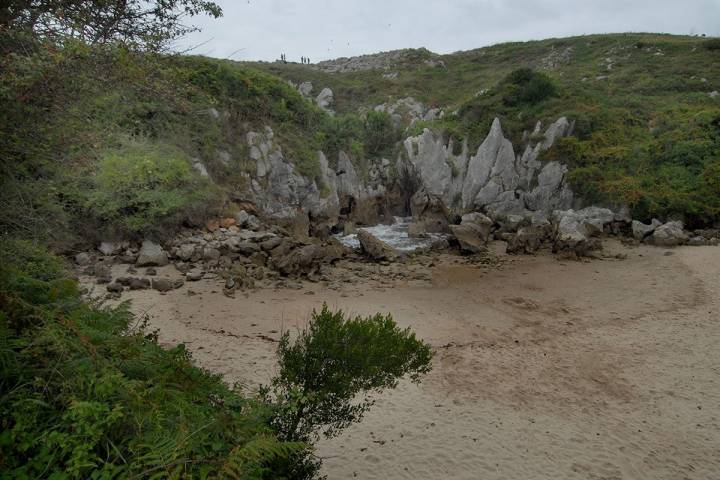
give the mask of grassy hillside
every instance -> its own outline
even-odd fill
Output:
[[[241,63],[197,57],[138,54],[113,46],[98,47],[69,43],[62,48],[40,44],[5,31],[0,76],[0,149],[2,160],[0,224],[3,232],[51,239],[65,249],[80,241],[116,235],[165,235],[184,223],[197,223],[228,208],[228,198],[243,198],[253,166],[243,137],[248,130],[272,126],[287,158],[309,177],[318,177],[317,149],[323,149],[332,163],[339,149],[349,152],[362,171],[369,157],[396,156],[395,142],[402,137],[384,113],[358,114],[372,106],[410,95],[447,113],[442,120],[415,123],[404,135],[416,133],[427,125],[455,138],[468,138],[473,148],[484,138],[493,117],[500,116],[506,133],[516,141],[539,120],[547,124],[563,114],[575,121],[575,134],[544,154],[546,160],[557,159],[571,165],[570,178],[577,192],[590,202],[629,205],[637,218],[680,216],[693,225],[714,223],[720,213],[720,99],[708,94],[720,88],[720,49],[717,39],[647,34],[600,35],[501,45],[441,56],[424,50],[404,51],[394,67],[331,74],[313,66],[275,63]],[[314,82],[316,92],[327,85],[335,91],[337,116],[331,117],[304,98],[284,80]],[[532,68],[534,80],[524,83],[510,74],[524,67]],[[551,84],[547,95],[526,95],[543,82],[546,75]],[[198,161],[205,165],[213,181],[203,178],[193,167]]]
[[[540,119],[547,124],[563,114],[576,122],[575,135],[547,153],[545,159],[560,159],[573,168],[570,177],[577,191],[589,201],[611,204],[628,204],[638,218],[681,216],[692,224],[707,224],[717,220],[720,209],[717,173],[720,167],[720,97],[712,98],[709,93],[720,89],[720,39],[651,34],[613,34],[502,44],[470,51],[438,56],[422,50],[416,52],[417,62],[403,62],[395,68],[338,73],[327,73],[312,66],[273,63],[252,65],[296,82],[310,80],[319,88],[328,86],[335,91],[337,111],[342,114],[411,95],[431,107],[443,107],[448,115],[441,120],[415,126],[411,134],[426,126],[438,129],[455,138],[468,138],[474,147],[482,140],[493,117],[500,116],[506,133],[516,141]],[[538,101],[509,102],[503,79],[518,68],[529,68],[547,75],[556,87],[556,94]],[[423,61],[430,58],[445,64],[432,66]],[[389,72],[397,73],[395,80],[382,75]]]

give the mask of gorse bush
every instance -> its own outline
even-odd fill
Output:
[[[97,164],[88,201],[88,208],[103,224],[123,226],[128,232],[141,233],[154,229],[161,229],[163,225],[176,224],[188,217],[197,216],[201,218],[218,203],[219,193],[210,182],[193,169],[184,153],[178,148],[146,140],[135,139],[123,142],[118,148],[104,152]]]
[[[501,83],[503,101],[506,105],[513,106],[517,106],[523,104],[534,104],[540,102],[556,95],[557,91],[555,86],[551,79],[546,74],[534,71],[528,68],[521,68],[510,73]]]

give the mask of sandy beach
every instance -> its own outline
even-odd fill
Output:
[[[390,312],[401,326],[409,326],[436,349],[433,370],[418,387],[403,381],[396,390],[383,392],[365,419],[336,438],[322,440],[318,447],[328,479],[720,479],[720,250],[716,247],[682,247],[670,250],[645,246],[630,248],[608,240],[601,258],[583,261],[561,260],[548,253],[531,256],[500,256],[496,265],[475,264],[460,256],[440,255],[428,261],[417,275],[394,280],[392,271],[404,265],[363,265],[357,281],[329,285],[307,281],[237,293],[233,299],[223,295],[220,280],[201,280],[164,294],[149,289],[124,293],[136,313],[146,313],[164,345],[185,344],[200,365],[252,390],[274,374],[274,350],[281,331],[302,325],[322,302],[355,314]],[[157,270],[162,276],[180,275],[171,265]],[[345,275],[353,277],[352,265],[343,267]],[[116,265],[118,275],[127,267]]]

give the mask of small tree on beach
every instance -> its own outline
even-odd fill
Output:
[[[348,317],[341,311],[333,312],[324,304],[320,312],[314,311],[307,327],[299,332],[294,342],[288,332],[283,333],[278,348],[279,370],[270,387],[264,389],[264,394],[276,407],[275,425],[281,437],[289,441],[313,442],[322,434],[328,437],[334,436],[351,424],[360,420],[374,402],[368,395],[396,386],[400,378],[407,376],[417,384],[422,376],[431,370],[432,351],[428,344],[416,338],[409,328],[400,329],[390,315],[377,314],[369,317]],[[306,457],[304,463],[312,465],[310,470],[317,469],[319,461]]]

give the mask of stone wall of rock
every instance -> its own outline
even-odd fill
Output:
[[[566,167],[556,162],[541,163],[538,158],[543,151],[551,147],[556,139],[569,134],[573,128],[566,118],[561,118],[546,128],[541,141],[527,143],[522,154],[516,153],[514,145],[504,136],[499,119],[495,119],[487,136],[475,152],[470,152],[466,141],[457,150],[452,142],[447,143],[436,133],[426,128],[419,136],[407,138],[403,143],[404,151],[395,162],[386,159],[375,160],[362,175],[345,152],[340,152],[333,167],[323,152],[317,152],[321,175],[317,180],[307,178],[299,172],[291,158],[286,157],[271,128],[267,127],[261,132],[248,132],[246,136],[250,158],[255,164],[254,172],[247,175],[250,188],[246,200],[254,203],[262,214],[301,235],[326,233],[332,228],[341,229],[345,222],[371,224],[391,219],[392,215],[412,215],[425,223],[428,231],[447,231],[448,224],[467,212],[480,211],[495,219],[513,215],[528,216],[534,212],[550,213],[557,209],[564,210],[573,206],[573,194],[565,182]],[[539,124],[529,138],[537,138],[541,132]]]
[[[547,128],[541,141],[527,144],[522,154],[517,154],[511,142],[504,136],[499,119],[494,119],[490,132],[472,156],[467,147],[467,143],[463,143],[459,154],[454,154],[452,141],[448,144],[437,134],[426,128],[420,136],[407,138],[404,143],[405,151],[409,165],[406,170],[417,178],[417,182],[431,200],[439,200],[447,210],[460,214],[472,211],[481,211],[494,218],[510,215],[524,215],[536,211],[549,213],[556,209],[567,209],[573,205],[573,194],[565,180],[566,167],[556,162],[549,162],[543,165],[538,159],[540,154],[551,147],[556,139],[571,133],[572,125],[564,116]],[[531,138],[535,138],[540,132],[539,122]]]

